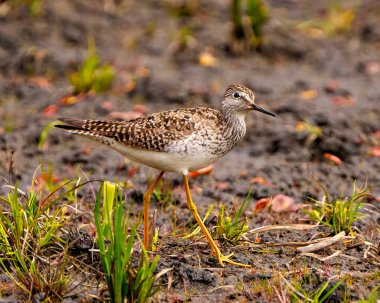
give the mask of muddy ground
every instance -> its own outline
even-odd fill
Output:
[[[269,1],[270,19],[265,28],[265,42],[259,51],[231,54],[228,6],[221,1],[198,1],[199,5],[191,17],[173,17],[169,1],[117,1],[105,1],[57,0],[44,3],[40,16],[32,17],[25,8],[17,8],[0,16],[0,175],[9,180],[8,167],[10,151],[15,150],[11,182],[20,181],[20,188],[27,188],[38,165],[52,166],[56,176],[71,178],[85,175],[91,179],[128,181],[132,187],[125,191],[133,204],[132,212],[138,214],[141,210],[141,201],[147,182],[157,173],[153,170],[127,161],[115,152],[92,142],[66,134],[58,130],[51,130],[42,149],[38,145],[42,129],[58,117],[111,119],[132,111],[136,104],[143,105],[151,112],[181,107],[206,106],[218,107],[225,88],[232,83],[241,83],[253,89],[258,103],[275,112],[278,118],[252,113],[247,118],[247,134],[243,142],[231,153],[215,164],[211,173],[191,180],[194,198],[201,214],[205,214],[209,204],[238,205],[252,188],[252,200],[283,194],[294,198],[298,206],[309,197],[322,198],[323,194],[315,179],[320,180],[332,195],[349,195],[355,179],[360,187],[367,183],[372,186],[373,199],[368,199],[372,212],[358,227],[363,237],[379,247],[379,224],[380,168],[379,154],[380,128],[380,6],[376,0],[359,2],[351,31],[327,37],[316,37],[295,27],[302,21],[323,16],[330,1]],[[188,241],[173,235],[173,214],[175,210],[180,233],[190,231],[192,222],[181,186],[181,176],[167,173],[166,184],[173,190],[169,198],[174,202],[166,207],[154,200],[151,207],[158,209],[157,224],[160,228],[159,269],[173,267],[169,290],[167,276],[161,280],[162,288],[153,299],[158,302],[279,301],[285,285],[276,273],[283,272],[289,280],[307,271],[321,283],[334,276],[350,274],[352,279],[339,288],[332,298],[336,303],[347,296],[351,301],[366,297],[378,281],[372,277],[377,265],[362,259],[363,246],[345,253],[355,258],[333,258],[324,262],[308,257],[296,257],[294,249],[266,246],[223,246],[223,252],[235,252],[235,260],[253,265],[251,270],[232,267],[220,268],[202,236]],[[72,92],[67,76],[86,55],[88,37],[94,37],[99,55],[115,67],[117,75],[113,88],[108,92],[82,96],[74,104],[64,104],[61,99]],[[247,211],[250,228],[274,224],[305,223],[302,211],[277,212],[269,209],[253,216],[254,201]],[[260,235],[262,242],[308,241],[316,232],[276,231]],[[322,129],[323,135],[311,141],[308,133],[300,130],[300,122],[306,120]],[[186,48],[178,42],[179,29],[185,26],[189,28],[192,36]],[[199,64],[198,57],[207,50],[217,59],[213,67]],[[86,199],[80,207],[90,212],[94,202]],[[326,153],[336,156],[342,161],[340,165],[326,158]],[[251,183],[254,177],[262,177],[271,184]],[[84,292],[69,300],[91,300]],[[100,293],[95,284],[89,293]],[[324,250],[321,255],[330,255],[334,250]],[[211,230],[215,220],[206,223]]]

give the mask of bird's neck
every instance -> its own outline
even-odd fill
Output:
[[[248,110],[237,111],[233,109],[226,107],[222,107],[220,111],[223,119],[226,126],[226,135],[231,136],[237,136],[239,140],[245,135],[246,130],[245,117],[248,111]]]

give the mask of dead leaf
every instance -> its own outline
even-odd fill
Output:
[[[239,177],[246,177],[248,174],[249,173],[245,170],[241,170],[240,172],[239,170]]]
[[[308,89],[310,90],[305,90],[300,93],[299,95],[301,99],[306,100],[310,100],[315,99],[318,95],[318,91],[314,89]]]
[[[335,96],[331,98],[331,102],[334,104],[341,106],[350,106],[354,105],[355,101],[349,96]]]
[[[138,167],[134,165],[131,165],[131,166],[128,171],[127,173],[127,177],[130,178],[132,178],[138,171]]]
[[[33,86],[43,89],[47,89],[51,88],[52,84],[51,80],[49,78],[41,76],[33,76],[29,78],[28,77],[27,83]]]
[[[68,95],[61,98],[59,102],[62,104],[67,105],[75,104],[76,103],[80,101],[84,98],[85,94],[79,94],[77,95]]]
[[[90,148],[86,147],[82,149],[82,154],[85,155],[89,155],[90,153]]]
[[[192,192],[197,193],[195,194],[199,194],[202,193],[203,189],[202,187],[197,186],[193,186],[192,188]]]
[[[140,77],[147,77],[151,74],[151,70],[148,69],[148,68],[141,66],[139,66],[136,71],[136,75]]]
[[[49,173],[47,172],[43,172],[37,176],[37,180],[39,181],[43,181],[44,183],[53,182],[51,183],[56,183],[60,181],[61,179],[59,177],[55,177]]]
[[[137,82],[134,80],[132,80],[125,83],[125,91],[128,93],[134,91],[137,85]]]
[[[146,114],[148,111],[148,107],[142,104],[136,104],[133,109],[133,111],[134,111],[138,112],[142,114]]]
[[[375,157],[380,157],[380,146],[376,146],[378,147],[374,147],[370,148],[369,153],[370,156]]]
[[[272,199],[268,197],[266,198],[262,198],[257,201],[254,206],[253,210],[254,214],[256,214],[260,212],[267,207],[271,200]]]
[[[343,162],[340,158],[332,154],[328,153],[324,153],[323,156],[326,159],[330,161],[336,165],[340,166]]]
[[[58,105],[54,104],[47,106],[44,110],[43,108],[43,112],[42,112],[45,117],[50,117],[56,115],[58,108],[59,108]]]
[[[114,111],[116,112],[110,112],[108,116],[113,119],[127,120],[125,121],[127,121],[136,119],[142,116],[143,116],[143,114],[139,112],[135,111],[120,112]]]
[[[380,73],[380,62],[376,61],[370,61],[365,64],[365,71],[367,75],[372,76],[379,75]]]
[[[108,111],[112,110],[113,106],[112,102],[108,101],[103,101],[101,105],[102,108],[106,110],[110,110]]]
[[[203,51],[199,56],[199,61],[200,65],[208,67],[213,66],[215,66],[217,62],[217,60],[213,54],[209,51]]]
[[[229,182],[216,182],[215,184],[215,188],[221,190],[225,190],[230,188],[231,186]]]
[[[332,93],[336,92],[339,88],[339,82],[335,80],[330,80],[327,84],[325,88],[326,91],[330,93]]]
[[[278,212],[292,212],[297,211],[299,207],[296,204],[296,202],[294,198],[281,194],[277,194],[279,195],[274,196],[271,203],[271,207],[273,211]]]
[[[201,175],[209,174],[211,173],[213,169],[213,165],[210,165],[206,167],[196,171],[190,172],[187,174],[191,177],[197,177]]]
[[[256,183],[262,184],[267,186],[270,187],[274,187],[271,183],[262,177],[258,176],[256,177],[255,177],[251,179],[250,178],[250,182],[255,184]]]

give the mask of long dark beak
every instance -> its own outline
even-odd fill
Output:
[[[269,115],[274,116],[272,117],[276,117],[277,116],[273,113],[264,109],[264,108],[257,106],[259,105],[254,104],[252,107],[252,109],[266,114]]]

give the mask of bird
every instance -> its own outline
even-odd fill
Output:
[[[232,150],[242,139],[246,132],[245,116],[252,111],[257,111],[275,117],[274,113],[257,105],[253,91],[246,86],[233,84],[228,86],[217,109],[205,107],[182,108],[149,114],[133,120],[121,121],[84,120],[69,118],[58,118],[63,124],[54,125],[68,132],[95,140],[115,150],[130,160],[137,162],[156,169],[160,171],[144,195],[143,200],[144,234],[143,241],[145,248],[149,248],[149,206],[152,194],[165,172],[173,172],[182,174],[188,207],[208,241],[215,256],[223,268],[225,263],[239,266],[250,267],[250,265],[236,262],[231,259],[232,254],[228,255],[223,255],[204,224],[192,199],[188,178],[189,172],[196,171],[212,164]]]

